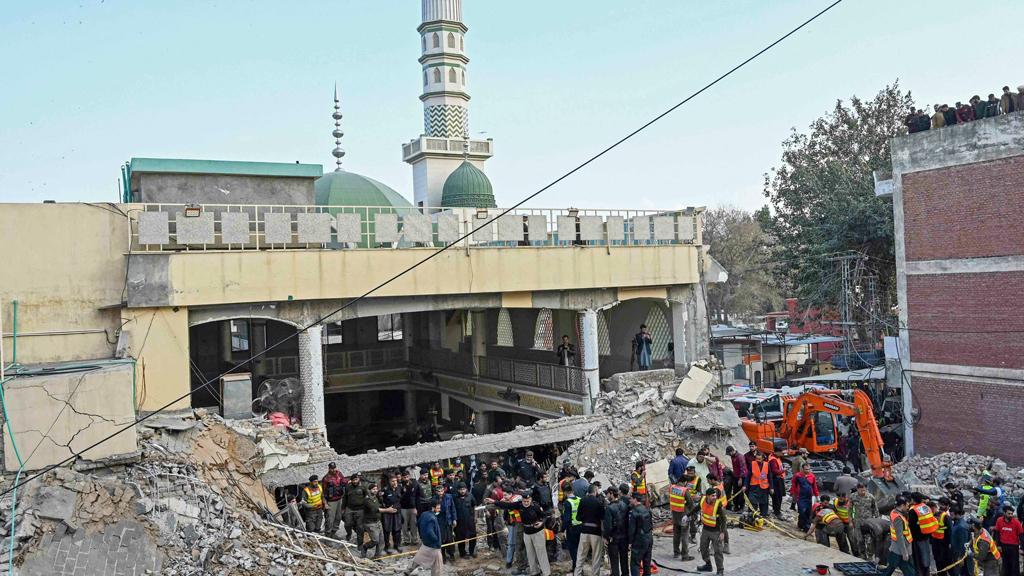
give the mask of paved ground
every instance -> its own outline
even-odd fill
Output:
[[[830,566],[837,562],[857,562],[861,559],[842,553],[836,548],[827,548],[810,541],[799,540],[770,529],[759,532],[730,528],[730,540],[731,554],[725,556],[725,571],[727,575],[760,576],[796,576],[813,572],[816,564],[826,564]],[[672,536],[655,538],[654,560],[663,559],[659,576],[688,573],[669,569],[668,566],[681,567],[693,573],[703,563],[692,545],[690,553],[698,559],[684,563],[672,559]],[[842,576],[837,570],[832,569],[833,576]]]

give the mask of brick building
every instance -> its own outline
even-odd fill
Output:
[[[900,327],[899,355],[915,406],[922,412],[908,439],[909,449],[926,455],[952,450],[991,455],[1018,464],[1024,463],[1024,438],[1017,427],[1024,407],[1024,181],[1024,114],[1016,113],[897,138],[892,143],[893,181],[879,183],[878,194],[893,195]]]

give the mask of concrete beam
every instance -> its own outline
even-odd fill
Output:
[[[340,471],[345,475],[401,467],[413,466],[426,462],[483,453],[499,453],[507,450],[559,442],[573,441],[584,437],[606,421],[608,417],[598,416],[574,416],[563,418],[541,421],[528,428],[520,428],[509,432],[478,436],[469,436],[447,441],[418,444],[387,451],[350,456],[341,455],[328,459],[290,467],[282,470],[270,470],[259,476],[268,489],[305,483],[312,474],[323,474],[329,462],[336,462]]]

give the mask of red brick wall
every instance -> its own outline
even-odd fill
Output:
[[[976,274],[907,275],[908,326],[910,330],[910,351],[914,362],[1020,369],[1024,367],[1024,309],[1021,305],[1021,295],[1024,290],[1024,272],[1001,272]],[[950,332],[930,332],[925,329]]]
[[[906,174],[902,178],[906,255],[907,261],[1014,255],[1024,254],[1024,227],[1021,223],[1021,216],[1024,212],[1024,155],[1006,159]]]
[[[1024,434],[1018,433],[1020,416],[1024,411],[1024,384],[1007,385],[949,380],[914,375],[912,382],[915,406],[921,408],[922,418],[914,429],[915,448],[918,453],[929,455],[952,451],[998,457],[1013,465],[1024,465]]]

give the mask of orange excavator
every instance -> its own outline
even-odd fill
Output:
[[[838,449],[838,432],[835,415],[853,417],[874,477],[892,481],[891,462],[884,452],[883,442],[874,414],[870,397],[861,390],[844,391],[840,390],[807,390],[795,396],[781,396],[781,417],[769,418],[766,413],[753,409],[741,421],[743,430],[762,452],[780,450],[789,455],[795,454],[798,448],[805,448],[810,454],[821,455],[834,454]]]

